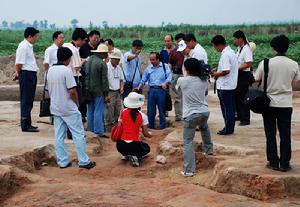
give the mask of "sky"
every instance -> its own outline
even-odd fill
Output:
[[[70,26],[71,19],[76,18],[79,22],[79,26],[88,26],[90,21],[95,25],[101,25],[104,20],[110,25],[139,25],[156,26],[161,25],[162,22],[175,24],[186,23],[184,24],[206,25],[215,24],[220,25],[252,23],[271,23],[295,21],[300,21],[300,0],[204,0],[189,0],[184,1],[168,0],[152,0],[148,1],[140,0],[110,0],[106,1],[100,0],[89,0],[85,1],[67,0],[28,0],[24,1],[20,0],[1,0],[0,11],[0,24],[3,20],[10,21],[23,21],[32,23],[35,19],[40,20],[47,19],[49,23],[56,23],[57,26]]]

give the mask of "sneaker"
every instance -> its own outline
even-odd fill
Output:
[[[79,169],[80,168],[90,169],[96,166],[96,163],[94,161],[90,161],[90,163],[86,165],[79,165]]]
[[[60,169],[64,169],[72,166],[72,163],[70,162],[65,166],[59,166]]]
[[[140,163],[139,164],[139,160],[137,156],[131,156],[132,166],[135,167],[139,167]]]
[[[182,171],[181,170],[181,175],[185,177],[192,177],[196,174],[194,172]]]
[[[121,160],[126,161],[130,160],[129,159],[129,156],[127,155],[123,156],[122,156]]]

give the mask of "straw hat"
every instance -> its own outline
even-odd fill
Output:
[[[109,55],[109,58],[114,59],[121,59],[121,51],[120,50],[115,48]]]
[[[139,94],[135,92],[131,92],[124,100],[124,103],[125,107],[134,109],[142,107],[144,104],[145,99],[144,95]]]
[[[108,47],[104,44],[100,44],[96,50],[91,50],[91,52],[96,53],[108,53],[109,51],[108,52]]]

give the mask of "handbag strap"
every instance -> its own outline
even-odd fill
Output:
[[[162,62],[163,68],[165,75],[165,79],[167,79],[167,77],[165,65],[163,61]]]
[[[266,95],[267,91],[267,81],[269,73],[269,60],[270,59],[266,58],[264,60],[264,84],[263,91]]]

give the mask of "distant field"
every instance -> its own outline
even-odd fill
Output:
[[[215,34],[221,34],[225,36],[229,44],[234,48],[232,44],[232,34],[239,29],[243,30],[246,34],[249,40],[255,42],[257,45],[257,49],[254,56],[254,66],[256,66],[263,58],[272,56],[272,51],[269,45],[270,40],[277,34],[285,34],[291,39],[291,46],[288,52],[288,56],[300,63],[300,23],[295,23],[293,24],[263,25],[251,25],[247,26],[243,25],[229,26],[201,26],[179,25],[169,25],[162,27],[148,27],[140,26],[103,29],[99,29],[102,38],[110,38],[114,40],[115,46],[124,51],[130,49],[132,40],[139,38],[145,43],[144,52],[159,51],[163,46],[163,38],[166,34],[170,33],[174,35],[179,32],[188,33],[194,33],[201,45],[203,45],[208,54],[209,62],[212,66],[216,66],[220,55],[214,51],[210,42],[212,38]],[[14,55],[19,42],[23,40],[23,31],[0,30],[0,56],[5,56]],[[51,43],[51,36],[53,31],[48,30],[44,31],[41,31],[39,40],[34,48],[37,55],[42,56],[45,50]],[[66,41],[70,41],[72,30],[65,31]]]

